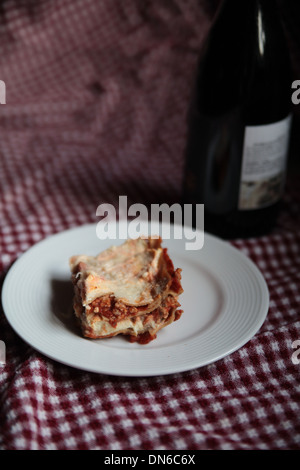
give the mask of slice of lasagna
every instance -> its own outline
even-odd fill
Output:
[[[175,269],[166,249],[161,247],[162,240],[158,238],[139,238],[126,240],[121,246],[113,246],[94,257],[85,255],[73,256],[70,260],[70,266],[74,288],[74,312],[79,321],[83,336],[91,338],[106,338],[120,334],[129,335],[130,340],[145,344],[156,338],[157,331],[180,318],[182,310],[178,310],[179,304],[178,297],[183,291],[181,284],[181,269]]]

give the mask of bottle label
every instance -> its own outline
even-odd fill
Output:
[[[283,191],[291,121],[291,115],[281,121],[267,125],[253,126],[247,126],[245,132],[240,184],[239,199],[238,205],[240,210],[259,209],[276,203],[281,197]]]

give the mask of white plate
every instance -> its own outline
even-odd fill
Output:
[[[81,253],[94,255],[112,245],[120,244],[125,240],[99,240],[96,235],[96,225],[83,226],[54,235],[33,246],[14,263],[7,275],[3,286],[2,301],[5,314],[12,328],[29,344],[44,355],[69,366],[93,372],[124,376],[153,376],[185,371],[209,364],[220,359],[241,347],[252,338],[262,325],[268,312],[269,300],[268,290],[262,274],[247,257],[228,243],[206,234],[203,249],[196,251],[185,251],[185,240],[165,240],[163,244],[167,248],[176,268],[182,268],[182,284],[185,291],[180,298],[184,312],[179,320],[161,330],[155,340],[146,345],[129,342],[126,336],[97,340],[82,338],[75,325],[72,309],[73,290],[71,285],[68,261],[70,256]]]

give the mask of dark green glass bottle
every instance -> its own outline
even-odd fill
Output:
[[[205,211],[205,230],[226,238],[250,237],[265,234],[274,226],[284,188],[291,118],[291,78],[289,56],[275,0],[224,0],[205,45],[199,64],[195,88],[188,118],[188,136],[183,195],[183,203],[203,203]]]

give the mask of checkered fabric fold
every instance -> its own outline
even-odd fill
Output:
[[[6,83],[6,105],[0,105],[0,272],[2,281],[13,262],[32,245],[52,234],[96,220],[96,207],[103,202],[117,204],[119,195],[128,195],[128,203],[175,202],[180,196],[186,129],[185,118],[197,56],[218,2],[175,0],[162,1],[60,0],[26,1],[6,0],[0,6],[0,79]],[[157,449],[190,450],[207,449],[300,449],[300,364],[293,360],[294,342],[300,339],[300,195],[297,180],[290,174],[283,207],[276,230],[270,235],[255,239],[231,241],[254,261],[265,277],[270,291],[270,309],[266,320],[259,332],[242,348],[214,364],[184,373],[145,378],[113,377],[76,370],[49,359],[22,341],[9,325],[2,310],[0,314],[0,339],[6,343],[6,365],[0,365],[0,449],[24,449]],[[294,5],[284,15],[294,58],[297,36]]]

